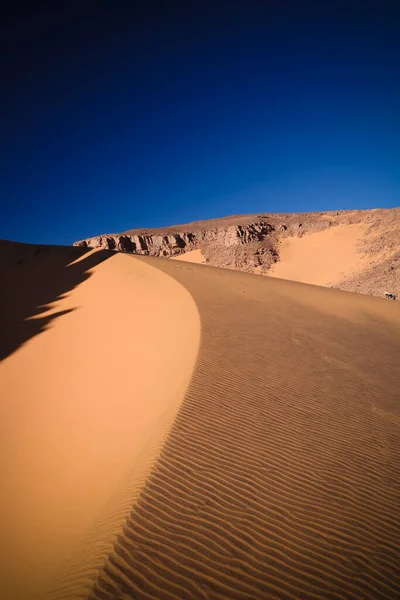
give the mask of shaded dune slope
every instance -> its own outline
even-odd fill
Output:
[[[400,314],[395,303],[322,288],[160,259],[139,258],[175,278],[191,293],[200,311],[202,328],[201,345],[195,371],[184,401],[157,462],[129,516],[89,595],[90,600],[121,599],[292,599],[400,599],[400,375]]]
[[[111,252],[104,250],[94,252],[88,249],[63,246],[57,247],[46,245],[33,245],[0,240],[0,278],[2,290],[0,297],[1,331],[0,342],[0,361],[20,347],[25,342],[47,328],[53,320],[65,314],[60,311],[51,315],[46,314],[50,305],[61,298],[90,277],[90,270],[103,261],[112,256]]]
[[[175,280],[151,265],[121,254],[94,251],[87,254],[76,248],[49,247],[37,253],[35,247],[4,242],[3,269],[0,274],[7,283],[4,292],[14,299],[2,314],[1,330],[7,332],[0,369],[0,485],[0,596],[2,600],[41,600],[62,597],[69,600],[88,591],[112,544],[156,459],[185,394],[195,363],[199,342],[200,324],[196,306],[189,293]],[[20,255],[24,257],[23,263],[14,264]]]

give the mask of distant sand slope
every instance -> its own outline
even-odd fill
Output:
[[[195,263],[198,264],[205,264],[206,261],[201,250],[197,249],[198,250],[193,250],[177,256],[170,259],[175,260],[177,260]]]
[[[201,315],[202,339],[197,366],[184,401],[159,458],[95,584],[89,600],[120,599],[292,599],[400,599],[400,309],[395,303],[338,291],[169,260],[142,258],[143,264],[156,267],[186,287],[196,301]]]
[[[4,337],[1,344],[3,360],[0,364],[1,455],[3,462],[1,473],[1,540],[0,599],[42,600],[53,576],[59,571],[58,591],[50,592],[50,599],[60,596],[71,600],[82,592],[112,547],[113,534],[117,533],[156,457],[184,396],[196,360],[200,330],[197,309],[189,294],[177,281],[150,265],[131,257],[104,252],[86,252],[81,249],[40,247],[2,243],[2,278],[4,294],[14,299],[2,313]]]
[[[349,225],[341,225],[298,238],[293,237],[283,240],[279,249],[280,261],[271,267],[268,275],[285,279],[324,286],[337,285],[345,279],[361,272],[369,266],[367,259],[359,251],[357,244],[363,237],[368,228],[367,224],[351,224]]]

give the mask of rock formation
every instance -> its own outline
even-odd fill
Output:
[[[400,287],[400,208],[388,209],[339,211],[283,214],[267,214],[235,216],[155,229],[135,229],[120,233],[101,235],[78,241],[73,245],[95,248],[100,248],[142,255],[165,257],[173,257],[192,250],[200,249],[208,265],[234,269],[252,273],[267,274],[272,264],[280,260],[279,249],[281,242],[286,238],[301,237],[340,225],[363,224],[368,225],[367,236],[360,246],[360,252],[371,254],[371,268],[369,274],[362,277],[358,274],[336,286],[347,290],[367,293],[380,294],[381,285]]]
[[[296,219],[296,215],[252,215],[241,217],[231,217],[166,228],[150,230],[133,230],[118,234],[109,234],[92,237],[74,243],[75,246],[106,249],[144,255],[170,257],[199,248],[203,251],[206,260],[210,265],[237,269],[252,272],[254,268],[259,267],[266,271],[272,263],[278,260],[278,242],[280,238],[293,234],[298,235],[298,230],[306,231],[324,229],[332,224],[328,222],[315,223],[307,222],[305,227]]]

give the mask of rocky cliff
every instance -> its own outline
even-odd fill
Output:
[[[335,225],[342,221],[338,213],[319,213],[332,218],[323,220],[315,218],[315,214],[249,215],[205,221],[179,226],[148,230],[137,229],[118,234],[110,234],[95,236],[75,243],[74,245],[95,248],[101,248],[144,255],[170,257],[196,249],[201,249],[209,265],[251,271],[260,266],[261,271],[268,270],[269,266],[279,258],[278,247],[280,239],[292,235],[300,236],[312,231],[316,231]]]
[[[254,258],[248,261],[250,268],[250,263],[260,264],[262,260],[255,257],[264,257],[269,263],[277,257],[273,241],[275,237],[275,227],[267,221],[260,220],[246,225],[236,225],[213,227],[206,229],[195,228],[191,231],[186,231],[171,233],[131,233],[104,235],[94,237],[75,243],[74,245],[128,252],[145,255],[171,257],[200,247],[207,258],[207,250],[214,249],[229,250],[232,254],[241,254],[244,261],[247,255]],[[227,255],[222,266],[229,267],[230,259]],[[210,255],[208,262],[215,265],[217,260]],[[246,248],[244,253],[238,250]],[[236,267],[245,267],[245,263]]]
[[[368,235],[359,243],[359,252],[371,254],[371,268],[369,274],[362,279],[358,273],[353,278],[339,283],[336,287],[369,293],[377,293],[385,282],[391,287],[400,285],[400,272],[396,265],[400,260],[400,209],[337,211],[312,213],[266,214],[235,216],[156,229],[135,229],[120,233],[100,235],[78,241],[73,245],[95,248],[101,248],[143,255],[173,257],[197,249],[201,250],[206,263],[212,266],[235,269],[253,273],[267,274],[272,265],[280,260],[280,246],[286,238],[302,237],[341,225],[366,224]],[[385,254],[381,249],[390,249]]]

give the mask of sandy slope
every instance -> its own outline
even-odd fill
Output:
[[[90,599],[133,598],[213,598],[293,598],[368,598],[372,600],[400,597],[400,512],[400,408],[399,403],[400,313],[395,303],[322,288],[160,259],[141,259],[174,277],[191,292],[199,308],[202,325],[202,340],[198,363],[186,397],[156,466],[131,512],[118,542],[99,576]]]
[[[348,225],[341,225],[301,237],[291,237],[283,240],[279,249],[280,261],[271,267],[267,275],[290,280],[326,286],[335,285],[361,272],[369,266],[367,258],[360,253],[357,245],[363,237],[368,228],[367,224],[352,224]]]
[[[92,591],[83,596],[88,599],[232,599],[367,598],[372,600],[400,598],[400,373],[400,312],[397,303],[334,290],[172,260],[118,255],[95,267],[93,276],[76,288],[69,298],[80,309],[58,318],[53,328],[29,340],[0,365],[8,380],[0,372],[2,385],[13,392],[13,404],[5,402],[10,449],[17,440],[32,452],[23,498],[29,498],[29,511],[15,509],[30,532],[34,516],[46,532],[65,510],[66,525],[88,532],[88,549],[94,546],[97,532],[90,532],[87,515],[97,513],[99,530],[104,522],[103,548],[107,555],[99,572],[91,574],[93,554],[75,553],[64,572],[64,582],[53,598],[77,598],[77,575],[95,576]],[[160,403],[175,420],[148,478],[138,477],[135,464],[141,464],[136,437],[157,427]],[[137,501],[118,503],[118,488],[129,487],[129,477],[142,485]],[[176,414],[197,350],[198,320],[190,295],[196,303],[201,323],[201,341],[196,364],[184,401]],[[29,360],[52,360],[51,374],[37,361],[40,378],[30,374]],[[36,489],[41,470],[54,474],[55,486]],[[20,472],[20,457],[14,448],[6,478]],[[106,543],[125,513],[126,519],[112,551]],[[72,473],[70,457],[77,453],[81,463],[77,477]],[[60,327],[75,315],[77,320],[73,345],[69,326]],[[61,353],[74,377],[68,377],[57,357]],[[21,438],[29,422],[36,441]],[[43,539],[56,548],[55,536],[38,531]],[[71,433],[77,431],[82,443],[71,448]],[[30,545],[19,572],[27,574]],[[109,501],[108,510],[102,511],[96,494]],[[29,385],[18,382],[18,375],[27,372]],[[141,427],[136,427],[137,415],[144,415]],[[111,441],[115,461],[108,462]],[[40,354],[27,354],[35,344]],[[114,475],[115,463],[120,469],[120,478]],[[168,403],[164,395],[169,389],[172,394]],[[82,493],[88,482],[94,488]],[[14,531],[21,527],[11,519]],[[150,456],[157,457],[158,445]]]
[[[5,461],[1,482],[2,496],[1,525],[3,550],[8,558],[1,563],[2,600],[13,597],[31,599],[36,591],[41,599],[42,580],[47,584],[50,566],[65,572],[64,562],[71,552],[77,553],[84,539],[88,538],[75,567],[71,564],[72,582],[101,560],[101,552],[111,548],[99,546],[121,527],[123,519],[155,457],[182,399],[194,366],[199,340],[199,321],[196,307],[188,292],[174,280],[152,266],[126,257],[107,253],[104,261],[89,270],[90,277],[47,306],[47,312],[26,314],[25,318],[40,320],[55,312],[61,314],[48,324],[45,331],[28,339],[0,363],[2,454]],[[8,282],[21,295],[36,294],[30,285],[46,271],[46,278],[51,281],[58,265],[58,255],[66,249],[50,249],[48,261],[33,253],[19,266],[8,265],[8,271],[14,269],[14,279]],[[78,250],[63,271],[84,266],[94,253],[83,254]],[[73,585],[66,594],[72,598]],[[11,313],[1,315],[12,320]]]
[[[196,249],[179,255],[175,257],[171,257],[172,260],[177,260],[189,262],[197,264],[205,264],[206,261],[201,249]]]

